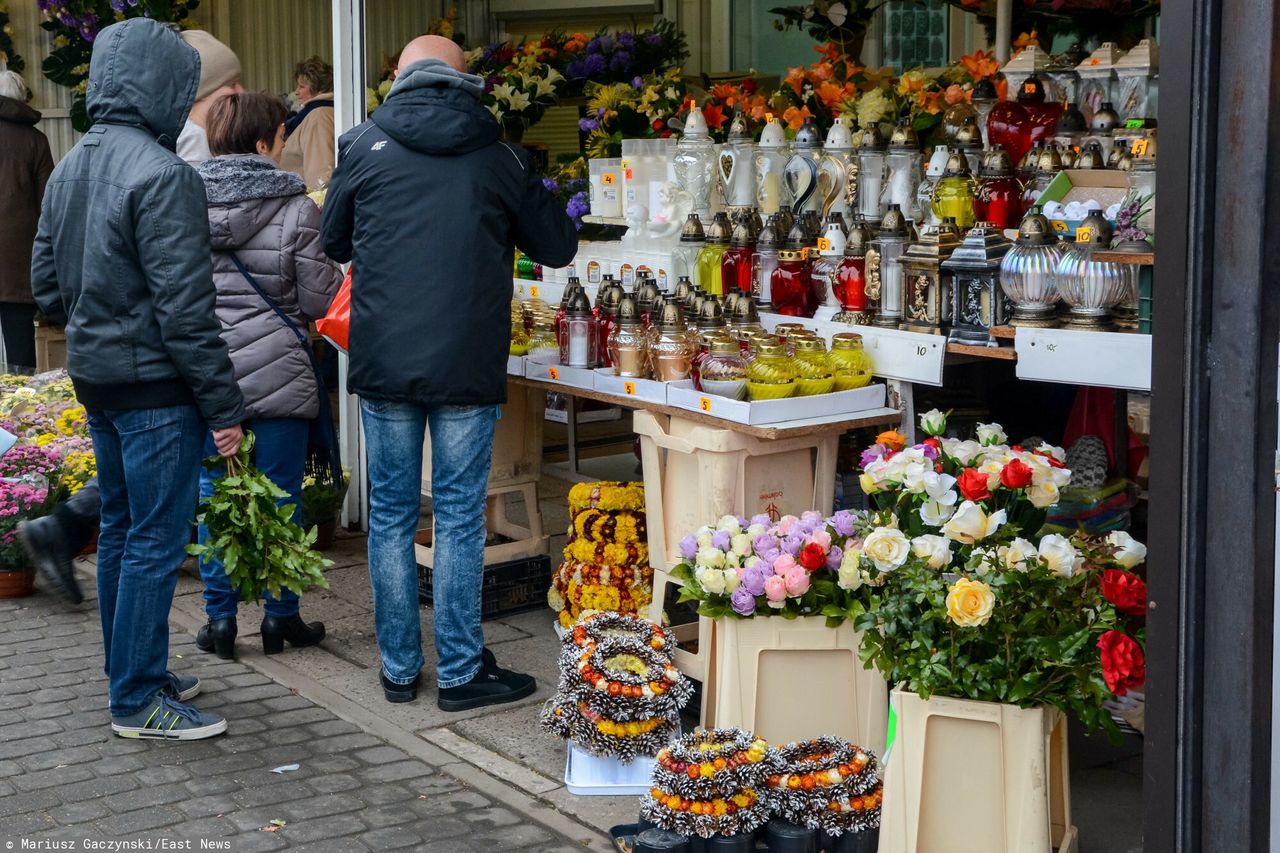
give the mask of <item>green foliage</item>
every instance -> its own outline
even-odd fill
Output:
[[[312,549],[317,535],[314,527],[307,531],[293,522],[294,504],[277,504],[288,495],[253,466],[250,457],[254,442],[253,433],[247,433],[236,456],[226,460],[216,457],[206,460],[206,468],[215,469],[225,465],[228,474],[215,482],[213,495],[201,504],[198,521],[207,526],[208,534],[203,544],[187,546],[189,553],[203,560],[216,559],[221,561],[234,588],[245,601],[256,601],[264,590],[277,598],[285,587],[300,595],[312,587],[329,588],[323,570],[333,563]]]

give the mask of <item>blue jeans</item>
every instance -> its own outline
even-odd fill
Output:
[[[307,449],[309,424],[307,420],[290,418],[270,419],[264,418],[245,422],[244,429],[254,431],[255,441],[253,454],[255,467],[289,495],[278,503],[295,503],[294,522],[301,518],[301,489]],[[204,585],[204,597],[207,616],[211,620],[236,617],[238,596],[232,588],[221,561],[212,559],[201,562],[200,570]],[[298,595],[283,588],[279,600],[264,591],[264,612],[273,617],[291,617],[299,612]],[[216,480],[225,474],[225,469],[210,470],[202,469],[200,480],[200,495],[202,500],[212,495]],[[205,455],[217,455],[216,447],[210,435],[205,442]],[[199,542],[204,543],[208,529],[202,524],[198,528]]]
[[[395,684],[411,684],[423,666],[414,538],[420,516],[423,433],[429,423],[432,443],[432,485],[435,557],[433,576],[435,641],[438,654],[437,682],[444,689],[469,682],[480,670],[483,635],[481,625],[481,596],[486,533],[485,506],[497,407],[422,406],[375,400],[361,400],[362,421],[366,435],[370,488],[370,529],[368,545],[376,630],[385,676]]]
[[[169,616],[179,567],[185,556],[195,512],[202,447],[208,429],[194,405],[150,409],[89,411],[88,418],[97,464],[101,503],[100,532],[97,563],[97,584],[112,716],[126,716],[144,709],[165,683],[169,641]]]

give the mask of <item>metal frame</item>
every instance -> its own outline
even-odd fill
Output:
[[[1280,156],[1280,18],[1272,5],[1236,0],[1182,0],[1163,7],[1161,138],[1157,222],[1160,250],[1155,276],[1152,441],[1147,710],[1144,768],[1144,848],[1151,853],[1269,850],[1271,783],[1276,497],[1269,457],[1277,445],[1277,366],[1280,296],[1273,282],[1280,265],[1280,242],[1275,239],[1280,208],[1280,172],[1268,169]]]

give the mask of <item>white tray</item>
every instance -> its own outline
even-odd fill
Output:
[[[630,765],[624,765],[615,758],[600,758],[589,754],[570,742],[566,762],[564,785],[573,794],[580,796],[637,796],[645,794],[652,786],[652,774],[656,759],[649,757],[638,757]]]
[[[668,404],[678,408],[699,412],[743,424],[756,425],[847,414],[851,415],[884,407],[886,392],[884,384],[875,383],[859,389],[810,396],[749,402],[733,400],[695,390],[690,379],[678,382],[668,383]]]
[[[667,404],[667,383],[648,379],[620,377],[614,375],[612,368],[597,368],[595,378],[595,390],[628,398],[633,398],[659,404]]]

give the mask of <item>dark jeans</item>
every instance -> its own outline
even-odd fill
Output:
[[[254,461],[257,468],[289,496],[278,503],[295,503],[294,522],[299,521],[301,513],[301,491],[308,439],[309,421],[301,419],[272,419],[262,418],[246,422],[243,426],[255,434]],[[236,617],[238,598],[220,560],[201,561],[206,613],[210,620]],[[288,617],[299,613],[298,595],[283,588],[278,600],[264,591],[264,610],[267,616]],[[212,495],[215,482],[226,472],[203,469],[200,476],[200,493],[202,500]],[[213,455],[217,452],[211,436],[206,440],[205,455]],[[207,528],[200,524],[198,534],[201,543],[207,538]]]
[[[97,567],[97,584],[112,716],[127,716],[142,710],[165,684],[169,642],[169,617],[179,566],[183,561],[196,506],[201,456],[207,428],[195,405],[152,409],[89,411],[88,418],[96,457],[101,498],[101,517]]]
[[[0,302],[0,333],[3,337],[5,352],[5,360],[9,368],[26,367],[34,370],[36,366],[36,355],[34,322],[37,311],[36,306],[32,304]]]

